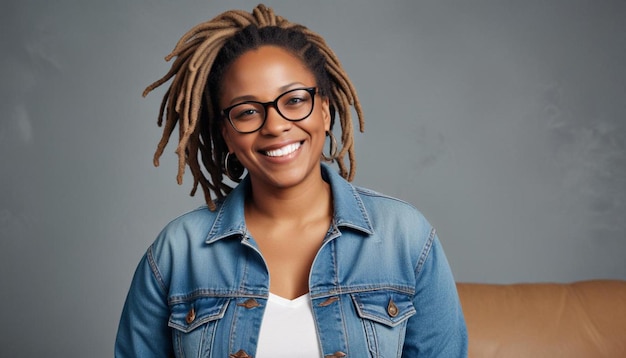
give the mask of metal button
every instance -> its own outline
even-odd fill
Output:
[[[398,308],[394,302],[393,301],[391,298],[388,304],[387,311],[390,317],[395,317],[397,316],[399,312]]]
[[[238,303],[237,306],[239,306],[243,307],[247,309],[256,308],[254,307],[259,307],[260,305],[254,298],[250,298],[248,299],[242,303]]]
[[[187,324],[191,324],[195,319],[196,318],[196,314],[194,308],[192,307],[187,314],[185,319]]]
[[[245,351],[241,349],[242,350],[237,351],[236,353],[232,354],[229,355],[229,358],[253,358],[252,356],[248,355]]]

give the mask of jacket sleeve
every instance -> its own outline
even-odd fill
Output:
[[[118,329],[115,345],[115,357],[174,357],[170,330],[168,326],[169,310],[167,303],[166,287],[162,280],[153,256],[152,246],[140,261],[133,278],[122,313]]]
[[[419,357],[443,357],[448,358],[467,357],[467,330],[454,279],[441,245],[432,227],[428,239],[422,250],[416,269],[416,292],[413,303],[417,313],[409,319],[402,357],[412,358]]]

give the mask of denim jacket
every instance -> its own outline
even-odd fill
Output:
[[[312,264],[309,280],[310,297],[321,349],[325,357],[465,357],[467,353],[467,332],[453,277],[435,230],[415,208],[402,201],[351,185],[330,168],[322,164],[323,177],[331,185],[334,207],[333,221]],[[265,306],[269,296],[269,273],[263,257],[246,227],[244,217],[244,199],[250,184],[247,178],[220,203],[214,213],[204,207],[181,216],[168,224],[140,261],[132,282],[120,320],[115,349],[115,357],[254,357]]]

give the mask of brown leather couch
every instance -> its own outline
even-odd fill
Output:
[[[466,283],[458,283],[457,287],[467,323],[469,339],[469,358],[496,357],[500,358],[519,357],[626,357],[626,281],[610,280],[592,280],[565,284],[545,283],[514,284],[506,285]]]

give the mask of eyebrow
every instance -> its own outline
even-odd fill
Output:
[[[247,101],[258,101],[258,98],[252,95],[242,95],[244,96],[239,96],[234,98],[229,101],[229,105],[233,105],[239,103]],[[279,95],[284,93],[291,89],[297,88],[299,87],[294,87],[297,85],[307,87],[305,88],[312,87],[300,82],[294,82],[287,84],[280,87],[277,89],[281,92],[280,93]]]

